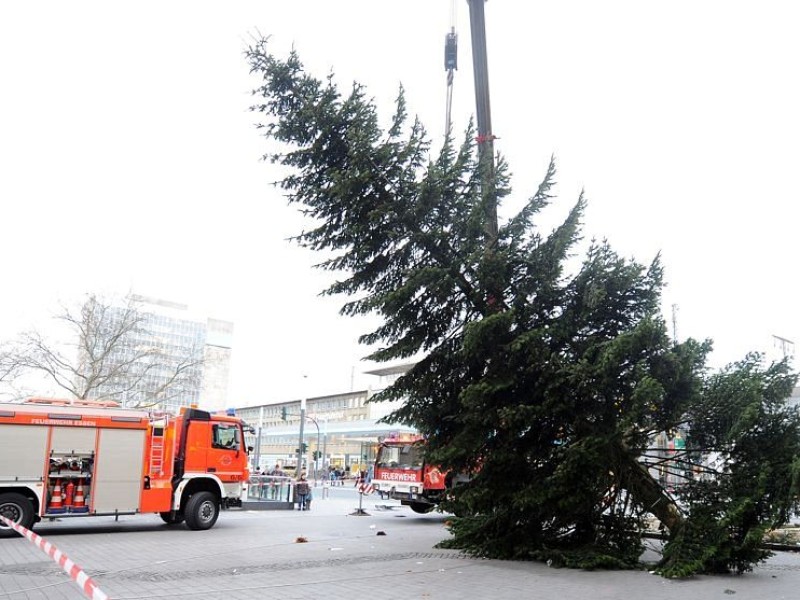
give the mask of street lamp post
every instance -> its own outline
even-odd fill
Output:
[[[322,457],[322,467],[325,468],[325,462],[327,455],[327,417],[325,417],[324,422],[323,442]]]
[[[257,437],[255,441],[255,445],[254,462],[253,466],[254,470],[260,469],[261,457],[261,435],[262,437],[264,407],[263,406],[259,408],[259,419],[257,431]]]
[[[299,479],[302,473],[303,455],[304,433],[304,428],[306,405],[306,399],[304,396],[301,400],[299,432],[299,439],[297,451],[297,465],[295,473],[296,478]]]
[[[317,430],[317,444],[316,448],[315,453],[320,453],[320,429],[317,421],[314,417],[308,416],[307,418],[314,424]],[[315,485],[318,477],[319,463],[319,459],[315,457],[314,466],[314,473]]]

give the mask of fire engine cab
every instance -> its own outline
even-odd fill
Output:
[[[187,407],[178,415],[109,407],[109,402],[31,399],[21,404],[0,404],[0,514],[27,528],[44,518],[128,515],[142,513],[158,513],[167,524],[185,523],[190,530],[205,530],[215,525],[220,509],[241,505],[242,491],[249,477],[247,449],[243,447],[243,422],[234,416],[215,414]]]
[[[383,497],[399,500],[402,505],[407,505],[415,512],[424,514],[433,510],[443,498],[445,493],[453,484],[453,478],[439,468],[424,461],[424,442],[422,436],[405,434],[384,439],[380,444],[376,459],[372,483],[376,491]]]

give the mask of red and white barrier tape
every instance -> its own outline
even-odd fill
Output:
[[[0,520],[25,537],[57,563],[83,591],[87,598],[94,600],[108,600],[108,596],[100,590],[96,583],[77,565],[63,553],[52,544],[30,530],[0,515]]]

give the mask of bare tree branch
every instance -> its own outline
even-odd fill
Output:
[[[0,356],[0,382],[12,383],[25,374],[39,373],[76,399],[98,398],[111,399],[132,406],[158,402],[180,396],[199,387],[203,359],[202,348],[182,348],[162,339],[148,327],[148,315],[140,311],[138,303],[130,298],[116,304],[91,294],[78,310],[65,307],[54,319],[70,338],[66,341],[48,338],[35,330],[23,333],[15,346],[4,349]]]

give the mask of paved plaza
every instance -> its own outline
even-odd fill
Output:
[[[681,581],[667,580],[645,572],[590,572],[549,568],[544,564],[472,559],[455,551],[434,549],[434,545],[448,536],[444,524],[447,517],[437,513],[420,515],[376,496],[364,497],[362,508],[369,515],[354,515],[359,505],[358,495],[349,488],[334,488],[326,499],[318,488],[311,512],[285,511],[225,511],[212,531],[198,532],[164,525],[157,516],[98,517],[38,523],[36,532],[55,545],[88,573],[111,598],[121,600],[160,598],[224,600],[277,599],[354,600],[358,598],[397,599],[555,599],[560,600],[603,599],[690,600],[697,599],[794,599],[800,597],[800,554],[780,553],[752,573],[742,576],[703,576]],[[0,533],[0,600],[83,599],[82,592],[57,565],[25,539]]]

